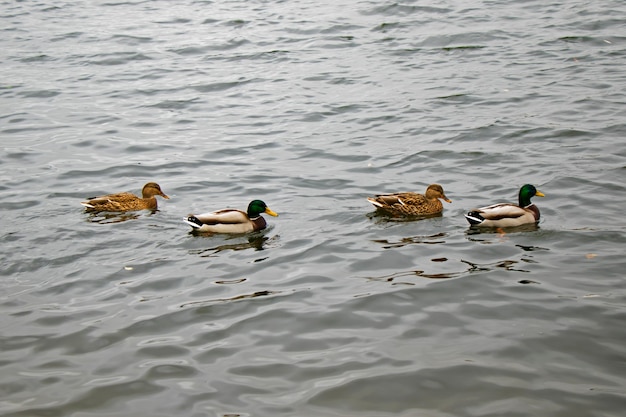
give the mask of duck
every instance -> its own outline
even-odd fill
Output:
[[[472,227],[476,226],[496,228],[514,227],[519,226],[538,223],[540,219],[540,210],[531,202],[531,198],[535,196],[540,197],[546,196],[534,186],[530,184],[525,184],[520,188],[518,198],[519,204],[507,203],[494,204],[489,206],[474,209],[464,215]]]
[[[193,231],[226,234],[242,234],[261,230],[266,228],[267,224],[264,218],[260,214],[265,213],[276,218],[278,214],[270,209],[263,200],[252,200],[248,206],[247,211],[229,208],[201,214],[190,214],[182,220],[191,226]]]
[[[438,214],[443,211],[443,205],[440,199],[450,203],[452,202],[445,194],[442,186],[438,184],[432,184],[428,186],[424,195],[413,192],[404,192],[398,193],[377,195],[374,197],[368,197],[367,200],[374,205],[377,209],[394,215],[415,216],[426,216]]]
[[[158,184],[154,182],[149,182],[144,185],[141,198],[129,192],[125,192],[94,197],[80,203],[84,206],[86,211],[93,212],[100,212],[104,211],[111,212],[120,212],[144,210],[157,210],[157,204],[156,195],[160,196],[166,199],[170,198],[163,192]]]

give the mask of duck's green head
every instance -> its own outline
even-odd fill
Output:
[[[267,207],[266,203],[260,200],[254,200],[248,204],[247,214],[250,218],[254,218],[259,216],[260,214],[265,213],[275,217],[279,215],[268,207]]]
[[[544,197],[545,195],[534,187],[533,185],[529,184],[525,184],[520,188],[519,195],[519,207],[525,207],[531,205],[531,198],[535,196]]]

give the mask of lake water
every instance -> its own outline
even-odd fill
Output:
[[[2,2],[1,6],[0,80],[0,195],[2,250],[0,256],[0,417],[320,416],[427,417],[489,416],[622,416],[626,405],[626,220],[626,71],[625,2],[621,1],[336,1],[56,1]],[[518,188],[527,182],[536,185],[547,197],[534,199],[543,216],[538,228],[500,232],[471,230],[462,215],[473,207],[517,199]],[[281,216],[268,218],[269,229],[247,236],[194,236],[182,216],[227,207],[243,207],[258,197]],[[366,197],[377,193],[424,190],[429,183],[441,183],[450,199],[441,217],[401,222],[375,215]],[[139,192],[147,181],[157,181],[171,200],[159,200],[159,212],[89,216],[78,203],[89,196],[122,191]]]

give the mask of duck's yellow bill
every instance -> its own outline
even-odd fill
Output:
[[[539,197],[545,197],[545,195],[541,192],[538,190],[537,190],[535,195]]]
[[[266,207],[265,212],[266,213],[272,216],[277,217],[278,215],[278,214],[270,209],[271,208]]]

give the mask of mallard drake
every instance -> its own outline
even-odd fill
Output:
[[[103,211],[114,212],[119,212],[143,210],[157,210],[157,201],[155,196],[158,195],[166,199],[170,199],[167,195],[163,193],[159,185],[153,182],[150,182],[144,185],[141,198],[131,193],[127,192],[94,197],[80,203],[90,212],[99,212]]]
[[[412,192],[404,192],[400,193],[379,195],[367,198],[368,201],[374,205],[378,209],[394,215],[415,216],[426,216],[441,213],[443,209],[443,205],[439,199],[442,199],[451,204],[451,200],[447,198],[441,185],[437,184],[432,184],[428,186],[424,195]]]
[[[533,196],[544,197],[543,193],[536,189],[533,185],[525,184],[520,189],[518,199],[520,204],[506,203],[496,204],[480,208],[474,209],[465,215],[470,225],[474,226],[491,227],[495,228],[500,227],[513,227],[528,224],[537,223],[540,219],[540,213],[538,208],[530,201]]]
[[[264,229],[267,225],[265,219],[261,216],[262,212],[275,217],[279,215],[268,207],[266,203],[260,200],[254,200],[248,204],[247,212],[236,209],[223,209],[212,212],[197,215],[191,214],[184,218],[183,221],[190,225],[195,231],[204,232],[241,234]]]

